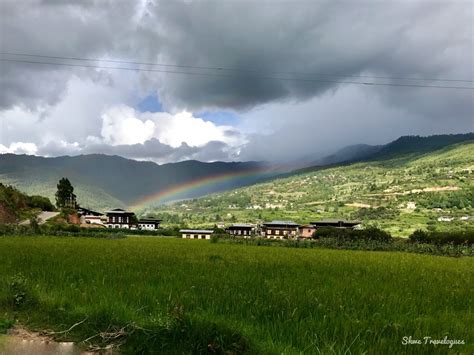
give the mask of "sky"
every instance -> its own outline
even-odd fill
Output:
[[[470,1],[367,0],[363,1],[284,1],[280,0],[174,1],[108,1],[4,0],[0,5],[0,152],[52,156],[100,153],[163,163],[194,159],[205,161],[289,161],[318,158],[342,147],[354,144],[383,144],[402,136],[474,132],[474,90],[452,87],[474,87],[474,3]],[[360,83],[390,84],[386,85],[365,85]]]

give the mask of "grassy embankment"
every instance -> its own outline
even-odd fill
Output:
[[[450,351],[468,353],[474,350],[474,318],[473,314],[474,258],[450,258],[401,253],[278,248],[235,245],[176,239],[132,238],[115,240],[76,238],[28,237],[1,237],[0,245],[0,321],[4,323],[15,319],[33,329],[65,330],[78,322],[85,321],[58,337],[79,341],[90,338],[84,345],[105,345],[109,342],[126,342],[121,346],[125,352],[154,351],[182,352],[229,351],[259,353],[342,353],[347,350],[351,353],[447,353],[448,346],[417,345],[405,346],[401,345],[403,336],[461,339],[468,345],[455,345]]]

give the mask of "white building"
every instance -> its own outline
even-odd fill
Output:
[[[161,221],[161,220],[153,218],[143,218],[138,221],[138,228],[141,230],[155,230],[159,229]]]
[[[81,224],[94,224],[98,225],[103,226],[107,220],[106,217],[102,216],[90,215],[85,215],[80,217]]]
[[[107,220],[106,224],[108,228],[134,229],[136,227],[133,223],[133,219],[135,215],[132,211],[126,211],[122,209],[115,209],[106,212]]]
[[[182,235],[182,239],[210,239],[212,234],[213,234],[213,230],[198,230],[186,229],[182,229],[179,231]]]

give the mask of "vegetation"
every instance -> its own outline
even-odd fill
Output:
[[[57,185],[57,190],[55,195],[56,201],[56,206],[59,208],[76,208],[76,196],[74,193],[74,188],[70,182],[68,178],[62,177]]]
[[[167,223],[205,227],[209,227],[218,222],[231,223],[235,221],[254,223],[263,220],[283,219],[306,223],[316,220],[329,219],[357,219],[363,222],[364,227],[375,226],[381,228],[395,236],[407,237],[417,229],[436,231],[460,231],[474,228],[474,143],[470,141],[425,154],[411,154],[387,160],[372,161],[311,171],[292,176],[191,200],[187,200],[155,208],[150,208],[144,212],[154,212]],[[448,217],[448,221],[442,221],[443,217]]]
[[[176,185],[187,183],[194,180],[212,176],[242,172],[259,168],[261,164],[253,162],[219,162],[209,163],[194,161],[189,161],[159,165],[151,162],[136,161],[120,157],[95,154],[71,157],[44,158],[35,156],[5,154],[0,156],[0,181],[14,186],[29,194],[40,194],[54,200],[56,191],[56,184],[63,176],[67,176],[70,181],[74,186],[74,192],[77,196],[77,201],[81,206],[95,210],[104,211],[113,208],[123,208],[132,203],[136,202],[142,198],[168,189]],[[243,177],[234,181],[218,183],[194,191],[195,194],[179,196],[177,198],[200,196],[208,193],[245,185],[261,180],[257,177]]]
[[[5,185],[0,182],[0,224],[11,223],[15,223],[20,220],[25,220],[34,217],[38,211],[44,210],[45,211],[53,211],[54,207],[48,198],[40,196],[29,196],[21,192],[14,187]]]
[[[436,244],[470,244],[470,245],[474,244],[474,230],[455,232],[428,232],[420,230],[416,230],[410,237],[410,241],[414,242]]]
[[[0,241],[0,316],[7,325],[14,319],[32,329],[56,331],[58,339],[76,340],[81,346],[97,348],[112,344],[119,345],[124,352],[211,353],[378,353],[469,353],[473,351],[474,326],[472,288],[474,281],[474,258],[450,258],[411,254],[294,248],[271,248],[190,240],[155,238],[133,238],[112,240],[84,238],[24,237],[2,237]],[[462,339],[467,344],[450,347],[444,345],[401,345],[404,336],[422,339],[427,335],[435,339]]]

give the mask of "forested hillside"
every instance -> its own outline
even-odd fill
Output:
[[[447,147],[430,153],[402,155],[391,159],[357,163],[314,171],[192,200],[182,202],[153,210],[171,222],[193,225],[209,225],[218,221],[235,222],[254,222],[258,220],[289,219],[304,223],[322,219],[333,218],[357,219],[363,221],[365,225],[377,225],[397,235],[407,235],[418,228],[429,229],[462,229],[474,227],[474,141]]]
[[[67,156],[54,158],[50,158],[22,155],[5,154],[0,156],[0,182],[13,185],[23,191],[30,194],[40,194],[53,199],[57,183],[61,177],[68,177],[73,185],[79,202],[82,206],[102,210],[114,207],[124,207],[144,197],[167,189],[178,184],[183,184],[196,179],[210,177],[222,174],[230,174],[242,172],[259,168],[261,164],[255,162],[229,163],[221,162],[209,163],[190,161],[160,165],[150,162],[135,161],[116,156],[98,155],[87,155],[72,157]],[[199,191],[197,195],[189,194],[180,197],[187,198],[198,196],[228,188],[233,188],[260,181],[258,176],[233,179],[225,185],[214,186],[210,185]]]
[[[11,186],[7,186],[0,183],[0,224],[9,223],[15,223],[22,219],[24,219],[33,216],[37,212],[42,211],[52,211],[54,207],[48,198],[41,196],[29,196],[23,193]]]

